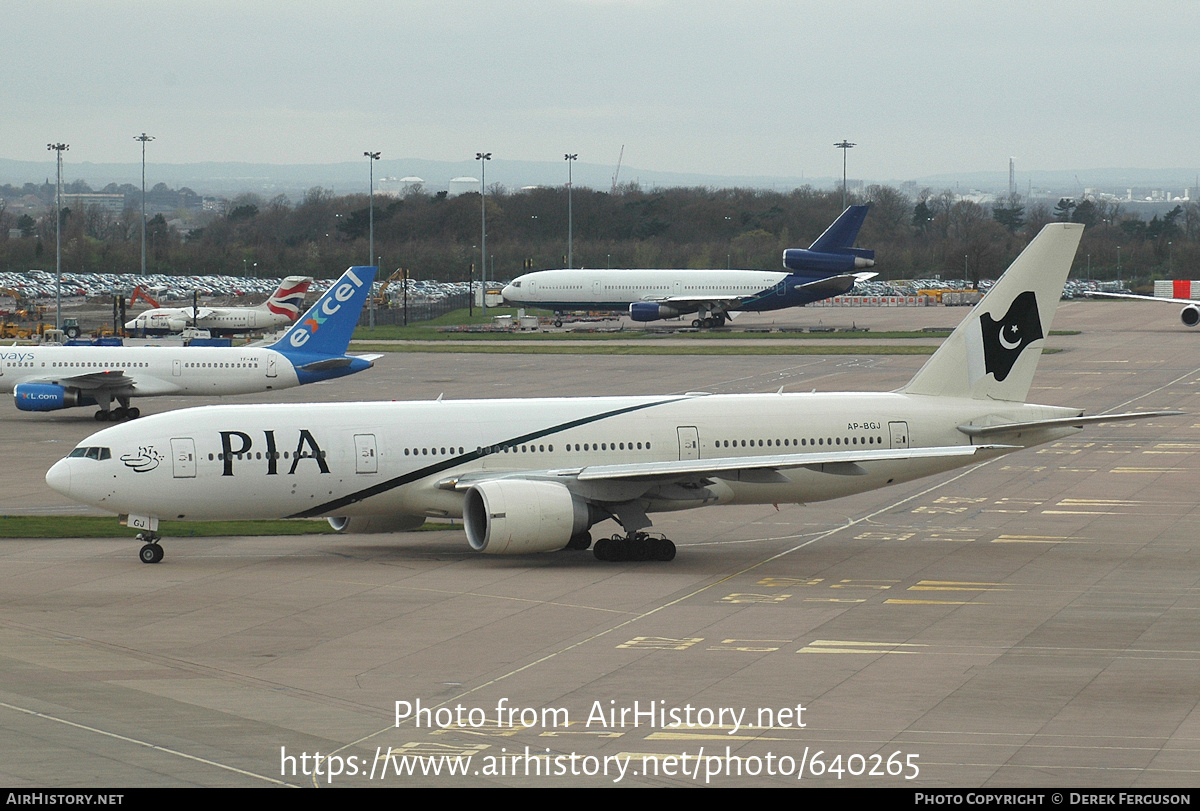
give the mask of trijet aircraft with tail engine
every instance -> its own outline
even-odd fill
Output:
[[[802,503],[837,498],[944,472],[1074,434],[1089,424],[1172,414],[1159,412],[1083,416],[1079,408],[1024,403],[1081,234],[1082,224],[1048,224],[907,385],[894,392],[736,394],[361,403],[228,405],[178,411],[103,430],[86,439],[47,472],[47,485],[74,500],[125,516],[126,524],[143,530],[141,560],[155,564],[163,555],[156,529],[160,519],[184,520],[328,517],[333,526],[350,532],[415,529],[427,517],[462,517],[469,546],[480,553],[507,555],[589,548],[592,526],[615,519],[623,532],[597,542],[593,551],[599,559],[672,559],[677,551],[672,541],[650,534],[653,513],[730,504]]]
[[[505,300],[514,305],[551,309],[558,313],[571,310],[609,311],[628,314],[633,321],[648,322],[696,313],[694,327],[719,327],[741,312],[763,312],[799,306],[849,292],[858,281],[866,281],[878,274],[862,270],[874,265],[874,251],[852,247],[870,206],[849,206],[808,249],[787,249],[782,256],[786,271],[691,269],[558,269],[530,272],[515,279],[501,291]]]
[[[52,411],[72,407],[97,405],[96,420],[115,421],[140,416],[139,408],[129,405],[133,398],[167,395],[220,395],[253,393],[285,388],[340,377],[370,368],[377,355],[346,356],[350,339],[377,272],[374,266],[350,267],[284,335],[271,345],[236,347],[149,346],[0,346],[0,392],[13,392],[17,408],[24,411]]]

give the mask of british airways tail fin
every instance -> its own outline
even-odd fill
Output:
[[[353,266],[348,269],[279,340],[269,347],[289,357],[309,362],[315,357],[341,357],[345,355],[348,345],[372,286],[377,270],[376,266]]]
[[[810,245],[809,250],[820,252],[840,252],[852,247],[864,222],[870,205],[855,205],[847,207],[843,213]]]
[[[283,279],[275,291],[260,308],[272,314],[286,316],[291,323],[297,321],[300,315],[305,296],[313,280],[310,276],[290,276]]]
[[[1044,341],[1055,313],[1083,231],[1083,224],[1053,223],[1045,226],[989,291],[902,390],[911,394],[1024,402],[1029,390]]]

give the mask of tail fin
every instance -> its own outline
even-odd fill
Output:
[[[870,205],[857,205],[847,207],[843,213],[825,230],[809,248],[810,251],[827,252],[841,252],[853,246],[867,214]]]
[[[1055,313],[1083,231],[1083,224],[1055,223],[1045,226],[989,291],[902,390],[911,394],[1024,402],[1031,384],[1045,336]]]
[[[289,357],[302,358],[307,363],[315,357],[340,357],[345,355],[348,345],[372,286],[377,270],[376,266],[353,266],[348,269],[279,340],[269,347]]]
[[[312,277],[302,276],[289,276],[283,280],[275,291],[261,307],[273,314],[286,316],[293,323],[299,318],[305,295],[313,281]]]

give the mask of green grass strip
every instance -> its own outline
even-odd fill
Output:
[[[54,539],[77,538],[133,538],[139,530],[119,525],[116,516],[23,516],[0,516],[0,538],[33,538]],[[165,538],[236,536],[249,537],[324,534],[335,534],[331,526],[323,519],[297,519],[291,520],[203,521],[195,522],[161,521],[157,533]],[[418,531],[431,531],[461,529],[461,525],[441,522],[426,522]]]

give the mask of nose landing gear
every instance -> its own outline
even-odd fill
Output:
[[[140,533],[136,536],[136,540],[144,542],[144,544],[139,551],[139,558],[143,563],[150,564],[155,564],[161,562],[164,557],[164,551],[159,543],[161,537],[152,531],[145,533]]]

